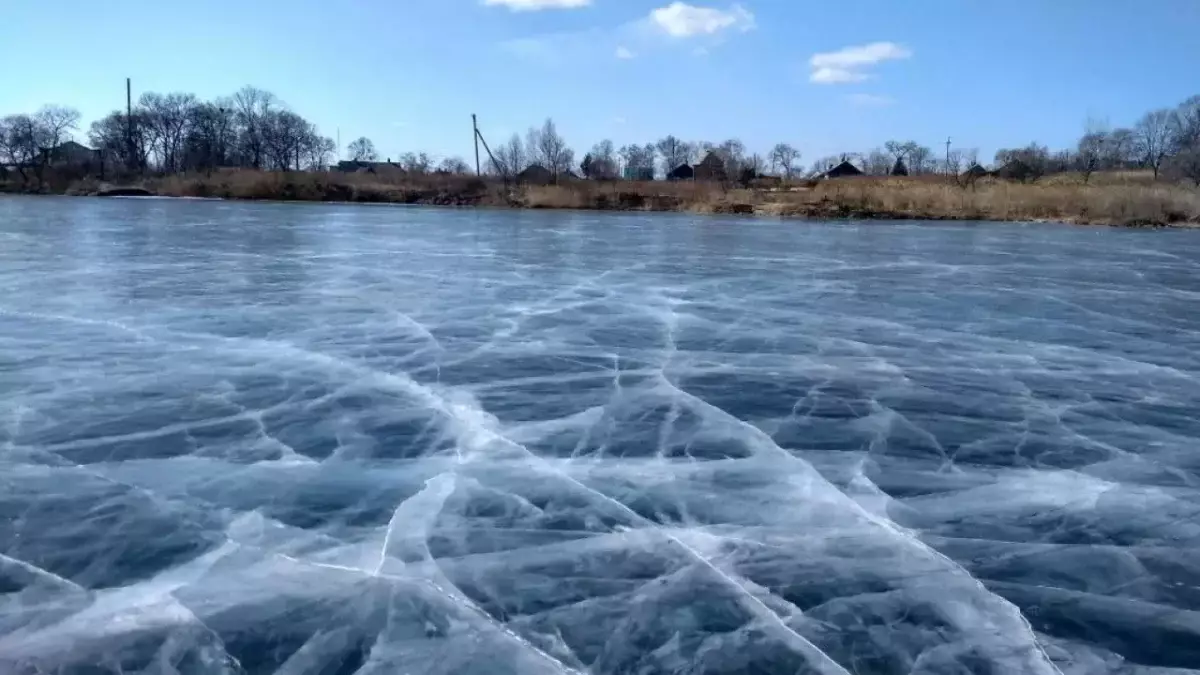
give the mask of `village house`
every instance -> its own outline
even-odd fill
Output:
[[[693,167],[694,179],[698,181],[719,181],[723,182],[728,180],[725,163],[718,153],[709,151],[702,161]]]
[[[826,179],[855,176],[859,176],[863,175],[863,171],[846,159],[839,164],[818,175],[818,179]]]

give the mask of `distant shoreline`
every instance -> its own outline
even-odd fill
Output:
[[[1072,224],[1141,227],[1200,227],[1200,190],[1185,185],[1149,181],[1133,172],[1093,175],[1088,184],[1069,175],[1027,184],[985,178],[972,185],[960,185],[939,176],[904,178],[859,177],[740,187],[701,182],[645,182],[572,180],[559,185],[505,185],[501,179],[446,174],[400,175],[327,172],[269,172],[240,169],[109,183],[88,179],[49,185],[40,191],[14,189],[13,184],[0,184],[0,191],[85,196],[142,196],[208,198],[249,201],[362,203],[441,206],[751,215],[816,220],[931,220],[1057,222]]]

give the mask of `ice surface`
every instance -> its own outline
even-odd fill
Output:
[[[412,673],[1160,674],[1200,671],[1200,236],[1047,226],[775,223],[748,220],[172,202],[0,199],[0,674],[136,673],[330,675]]]

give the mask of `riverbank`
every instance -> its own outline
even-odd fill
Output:
[[[678,212],[718,214],[738,214],[825,219],[879,219],[1057,221],[1080,224],[1139,226],[1183,226],[1200,224],[1200,190],[1185,185],[1147,180],[1145,176],[1127,174],[1095,175],[1087,185],[1078,177],[1057,176],[1029,185],[985,178],[972,186],[959,186],[940,177],[898,178],[861,177],[753,188],[731,188],[703,182],[629,182],[573,181],[563,185],[506,187],[501,180],[454,175],[385,175],[326,172],[269,172],[230,170],[204,174],[147,178],[124,184],[104,184],[91,179],[76,181],[51,192],[80,195],[104,194],[106,190],[143,190],[149,195],[280,201],[322,201],[528,208]]]

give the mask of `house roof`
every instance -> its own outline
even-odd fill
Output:
[[[61,151],[80,151],[91,152],[94,150],[73,140],[69,140],[62,143],[54,149]]]
[[[861,175],[863,171],[846,159],[839,164],[820,174],[820,177],[838,176],[845,175]]]

